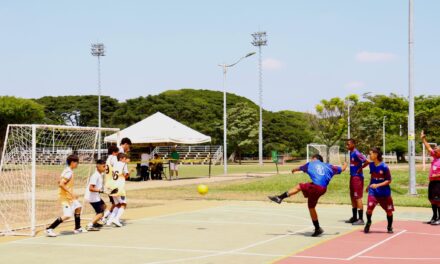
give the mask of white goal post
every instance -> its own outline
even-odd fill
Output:
[[[307,144],[307,162],[309,162],[311,157],[315,154],[320,154],[323,158],[324,162],[327,162],[327,146],[322,144],[310,143],[311,144]],[[328,158],[329,163],[338,165],[341,164],[341,156],[339,150],[339,146],[331,146],[328,153],[329,157],[329,160]]]
[[[102,142],[98,142],[99,133],[106,134],[118,132],[120,129],[107,128],[81,127],[50,125],[20,125],[8,125],[0,162],[0,235],[25,235],[34,236],[38,227],[44,226],[48,224],[61,214],[61,205],[58,199],[58,186],[60,175],[66,164],[67,155],[76,154],[79,158],[79,166],[74,172],[74,179],[75,193],[81,201],[88,177],[94,170],[98,144],[102,149]]]

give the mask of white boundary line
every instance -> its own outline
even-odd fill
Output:
[[[205,224],[224,224],[245,225],[253,225],[272,226],[277,226],[298,227],[311,227],[312,225],[305,224],[301,225],[295,224],[277,224],[269,223],[253,222],[231,221],[217,221],[191,220],[162,220],[164,221],[160,221],[160,223],[166,222],[171,223],[193,223],[198,224],[196,223]],[[322,227],[325,228],[339,229],[350,230],[354,230],[358,229],[356,227],[340,226],[323,225]]]
[[[411,260],[418,261],[433,260],[440,260],[440,258],[421,258],[415,258],[407,257],[409,258],[403,257],[385,257],[367,256],[359,256],[359,258],[375,259],[392,260]]]
[[[393,236],[388,237],[388,238],[381,241],[353,255],[345,259],[349,261],[352,260],[357,257],[379,246],[396,237],[406,232],[408,230],[403,230],[398,233],[393,235]]]
[[[277,236],[272,238],[254,243],[247,246],[232,250],[228,251],[211,254],[200,256],[184,258],[168,260],[163,261],[149,262],[145,264],[155,264],[172,263],[186,261],[201,259],[217,256],[223,255],[234,254],[239,254],[243,253],[239,251],[248,249],[257,246],[279,239],[292,235],[293,235],[306,230],[310,228],[308,226],[307,228],[303,228],[294,232],[282,235]],[[249,253],[246,254],[249,255]]]
[[[413,234],[420,235],[435,236],[440,236],[440,234],[425,233],[421,232],[406,232],[406,234]]]

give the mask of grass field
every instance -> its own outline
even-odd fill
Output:
[[[229,182],[215,183],[209,185],[209,193],[204,199],[221,200],[266,200],[268,195],[278,194],[287,190],[300,182],[305,182],[310,181],[308,176],[303,173],[296,174],[281,174],[263,178],[255,177],[249,177],[249,179]],[[404,206],[426,207],[430,205],[427,199],[428,172],[418,171],[417,176],[417,182],[418,196],[408,196],[408,171],[396,169],[392,171],[393,181],[391,185],[392,189],[392,193],[395,205]],[[138,199],[199,199],[200,195],[196,191],[196,185],[191,185],[187,186],[182,186],[170,187],[142,190],[131,191],[129,196]],[[341,175],[335,176],[329,185],[327,193],[320,200],[321,203],[337,204],[350,204],[348,185],[349,181],[349,174],[346,172]],[[273,171],[272,166],[243,165],[243,166],[234,165],[229,168],[229,173],[247,173],[251,176],[256,173],[261,173]],[[181,170],[185,178],[200,173],[205,169],[198,166],[182,166]],[[301,195],[285,200],[288,202],[303,202],[307,201]],[[280,171],[288,172],[292,165],[287,166],[283,166]],[[216,174],[222,174],[218,170],[223,168],[217,165],[215,168]],[[368,176],[366,176],[365,184],[368,184]],[[365,193],[364,198],[364,202],[366,202],[367,195]]]

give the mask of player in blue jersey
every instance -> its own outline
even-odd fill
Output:
[[[389,169],[387,165],[382,161],[382,151],[378,148],[372,148],[370,151],[370,159],[371,161],[369,165],[370,169],[371,178],[369,186],[366,188],[366,192],[368,192],[368,204],[366,216],[367,216],[367,222],[364,228],[364,233],[369,233],[372,222],[371,220],[373,211],[376,205],[379,204],[386,211],[388,224],[387,229],[388,233],[393,233],[392,222],[393,224],[393,214],[394,208],[393,201],[391,195],[391,191],[390,184],[392,180],[391,174]]]
[[[320,227],[317,214],[315,208],[320,197],[325,193],[330,182],[333,176],[342,172],[347,168],[347,164],[345,162],[342,167],[336,166],[323,162],[323,158],[318,154],[312,155],[312,161],[292,170],[292,173],[299,171],[307,173],[313,182],[305,183],[301,183],[288,191],[278,196],[268,196],[269,199],[277,203],[281,203],[286,198],[296,194],[301,191],[306,199],[308,197],[308,206],[310,214],[315,230],[312,236],[317,237],[325,231]]]
[[[350,195],[352,206],[352,217],[348,220],[344,222],[348,223],[352,223],[354,225],[364,225],[363,216],[363,205],[362,201],[364,188],[364,183],[363,168],[368,167],[369,162],[366,158],[356,147],[356,141],[353,139],[348,139],[346,143],[346,147],[350,152],[350,181],[349,185],[350,189]]]

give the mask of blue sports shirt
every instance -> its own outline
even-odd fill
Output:
[[[338,166],[330,165],[332,164],[322,162],[318,160],[316,160],[307,163],[299,168],[302,171],[308,174],[314,184],[324,187],[326,187],[329,185],[330,181],[335,174],[339,174],[342,172],[342,168]]]
[[[376,166],[373,161],[369,164],[371,177],[370,184],[379,184],[388,180],[392,179],[390,171],[387,165],[383,162]],[[384,186],[374,189],[373,190],[370,186],[368,193],[373,196],[378,197],[387,197],[391,195],[391,189],[389,185],[385,186]]]

